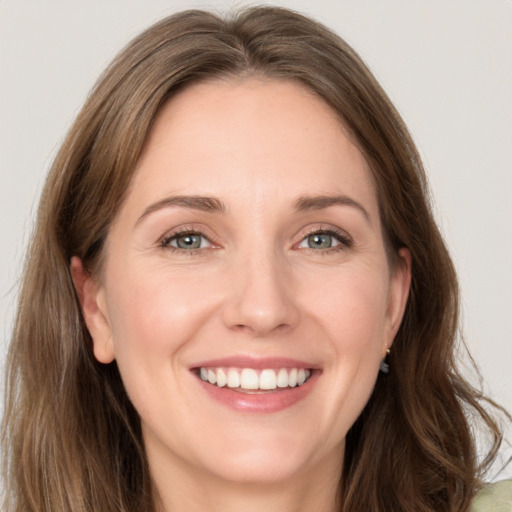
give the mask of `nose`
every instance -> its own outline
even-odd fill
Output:
[[[241,257],[239,262],[232,266],[231,280],[229,284],[228,297],[224,305],[223,316],[224,323],[228,328],[243,331],[254,337],[263,337],[271,333],[284,332],[293,329],[299,321],[299,310],[294,298],[292,281],[289,270],[284,262],[279,262],[275,255],[264,256],[260,254],[247,257]]]

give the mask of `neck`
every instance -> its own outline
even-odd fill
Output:
[[[238,512],[242,511],[247,512],[299,512],[339,512],[339,507],[336,503],[341,472],[341,466],[339,462],[327,472],[324,464],[315,471],[310,468],[307,474],[296,475],[286,481],[257,483],[228,481],[211,475],[192,473],[183,468],[178,472],[174,471],[166,476],[159,472],[153,472],[158,512]]]

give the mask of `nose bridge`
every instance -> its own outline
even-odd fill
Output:
[[[231,288],[224,312],[224,319],[227,326],[251,332],[256,336],[262,336],[279,328],[294,327],[298,320],[298,310],[293,300],[293,291],[291,287],[290,270],[287,265],[286,258],[281,255],[271,245],[259,250],[252,249],[239,254],[232,263],[233,267]]]

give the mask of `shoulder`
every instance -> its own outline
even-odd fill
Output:
[[[488,484],[483,487],[474,499],[470,512],[512,512],[512,480],[504,480],[493,484]]]

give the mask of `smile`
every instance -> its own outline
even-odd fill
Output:
[[[201,367],[199,370],[199,376],[201,380],[220,388],[227,387],[241,392],[268,391],[283,390],[301,386],[308,380],[311,375],[311,370],[303,368],[288,368],[266,369],[258,370],[251,368],[241,368],[225,367],[209,368]]]

